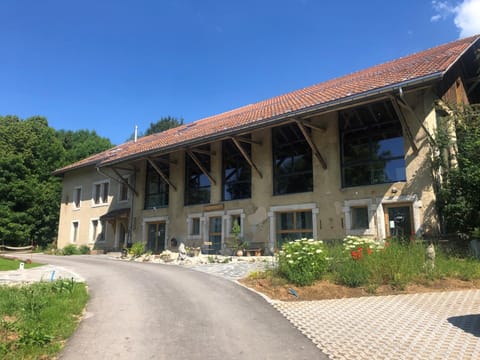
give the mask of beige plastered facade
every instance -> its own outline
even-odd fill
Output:
[[[169,188],[169,207],[144,211],[145,178],[147,161],[143,159],[116,165],[122,175],[129,177],[129,182],[136,192],[129,190],[128,201],[118,202],[120,184],[115,179],[119,177],[108,167],[97,171],[93,166],[66,172],[63,177],[63,189],[57,245],[61,248],[70,243],[108,250],[118,250],[130,242],[146,242],[148,223],[165,222],[165,248],[171,248],[171,238],[191,246],[199,246],[209,241],[208,226],[210,217],[222,217],[222,245],[231,237],[232,215],[239,215],[241,219],[241,237],[255,247],[261,247],[267,254],[275,249],[276,229],[276,212],[304,210],[312,211],[313,237],[317,239],[340,239],[348,235],[363,235],[372,237],[380,241],[388,236],[385,212],[386,207],[397,204],[410,207],[413,232],[417,236],[438,234],[438,222],[436,216],[431,165],[431,152],[427,132],[434,135],[437,122],[434,102],[438,98],[427,88],[403,94],[412,111],[401,109],[418,151],[414,151],[410,139],[403,128],[407,181],[376,185],[342,188],[338,118],[338,109],[313,115],[310,119],[312,123],[325,131],[312,130],[312,139],[325,160],[327,167],[323,168],[316,157],[312,155],[314,187],[312,192],[273,196],[273,187],[271,127],[250,132],[251,138],[262,145],[252,145],[252,159],[262,176],[252,169],[252,195],[250,199],[229,201],[222,201],[222,150],[221,141],[210,143],[212,152],[210,173],[217,183],[211,186],[210,204],[184,206],[185,151],[177,151],[169,154],[171,162],[169,179],[176,189]],[[366,206],[368,210],[368,229],[352,230],[351,208],[357,206]],[[108,221],[94,234],[93,223],[106,213],[127,207],[131,210],[126,218]],[[109,182],[109,202],[99,205],[93,204],[94,183]],[[200,235],[190,235],[193,218],[200,218]],[[73,204],[75,189],[81,187],[81,202],[78,208]],[[104,238],[97,236],[100,230]]]

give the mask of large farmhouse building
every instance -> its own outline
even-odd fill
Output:
[[[59,248],[71,243],[109,250],[116,250],[136,242],[144,242],[148,250],[159,252],[183,241],[188,246],[200,246],[205,253],[222,253],[231,237],[233,223],[240,224],[240,236],[251,246],[269,253],[280,247],[283,242],[299,238],[336,239],[350,234],[370,236],[380,240],[393,236],[434,236],[440,232],[435,203],[435,177],[431,168],[432,144],[443,111],[453,104],[479,102],[478,67],[476,53],[480,46],[480,36],[472,36],[322,83],[122,144],[58,170],[54,173],[64,179],[58,236]]]

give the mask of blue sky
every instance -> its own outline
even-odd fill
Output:
[[[399,1],[243,0],[157,0],[81,0],[1,0],[0,5],[0,115],[14,114],[24,118],[35,115],[45,116],[53,128],[71,130],[84,129],[95,130],[116,144],[124,142],[138,124],[140,132],[163,116],[182,117],[189,122],[301,88],[460,38],[480,32],[480,0],[446,1],[405,0]]]

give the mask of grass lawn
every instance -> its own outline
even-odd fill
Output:
[[[59,280],[55,282],[44,282],[19,286],[0,286],[0,358],[5,360],[24,359],[55,359],[66,339],[73,333],[77,326],[88,298],[87,289],[85,283],[77,283],[67,280]]]
[[[20,263],[21,261],[17,259],[13,259],[0,256],[0,271],[16,270],[19,269]],[[26,269],[41,266],[44,264],[34,263],[28,263],[24,262],[25,266]]]

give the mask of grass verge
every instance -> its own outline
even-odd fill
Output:
[[[21,261],[17,259],[8,258],[0,256],[0,271],[18,270],[20,265],[20,262],[24,262],[25,266],[26,269],[36,267],[44,265],[43,264],[28,262]]]
[[[0,286],[0,358],[7,360],[26,359],[53,359],[61,349],[66,339],[71,336],[77,326],[88,299],[87,289],[85,283],[77,283],[71,280],[59,280],[51,283],[44,282],[19,286]]]

